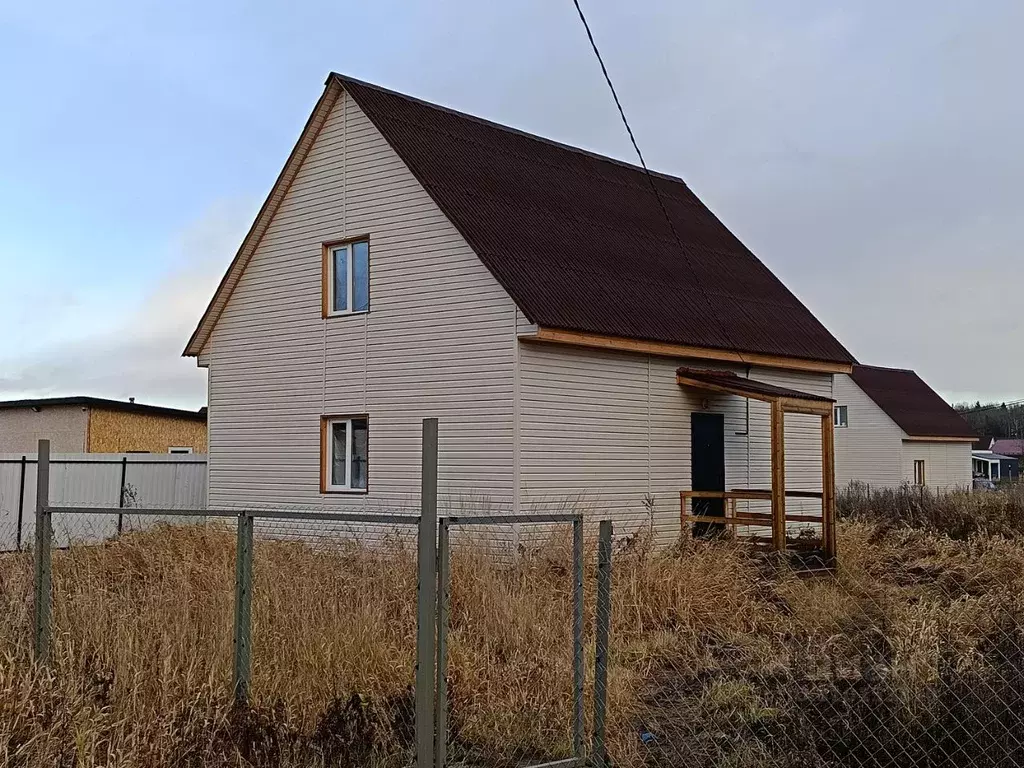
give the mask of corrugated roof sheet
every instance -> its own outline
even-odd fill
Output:
[[[677,374],[691,380],[719,386],[726,386],[738,394],[762,395],[770,397],[780,397],[827,402],[834,402],[831,398],[798,390],[778,386],[764,382],[739,376],[731,371],[697,369],[686,367],[677,368]]]
[[[851,375],[856,384],[910,437],[976,437],[971,428],[963,418],[913,371],[872,366],[855,365]]]
[[[620,337],[850,364],[854,358],[789,290],[711,213],[681,179],[655,173],[654,180],[682,246],[681,250],[642,169],[521,132],[339,75],[335,75],[532,323],[550,327]]]
[[[993,441],[991,446],[991,450],[998,453],[1007,454],[1015,457],[1024,456],[1024,439],[998,438]]]

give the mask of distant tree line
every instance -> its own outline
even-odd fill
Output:
[[[978,401],[974,403],[963,402],[954,403],[954,407],[965,419],[978,435],[1002,438],[1024,438],[1024,402],[1000,403],[983,403]]]

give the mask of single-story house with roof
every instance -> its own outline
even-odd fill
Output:
[[[841,488],[854,481],[881,488],[896,487],[904,483],[940,490],[970,487],[972,482],[972,446],[976,437],[965,420],[913,371],[855,364],[851,373],[837,375],[835,379],[835,440],[837,485]]]
[[[1018,458],[1024,457],[1024,439],[1016,438],[997,438],[992,441],[989,449],[995,452]]]
[[[0,453],[36,453],[40,438],[50,439],[52,453],[206,453],[206,408],[196,411],[139,403],[133,397],[126,401],[86,396],[71,396],[0,401]]]
[[[975,478],[982,478],[994,481],[1018,479],[1020,472],[1019,458],[997,453],[990,450],[973,450],[972,455],[972,462],[973,474]]]
[[[777,549],[786,547],[787,524],[814,524],[827,551],[834,490],[832,421],[835,377],[852,373],[854,358],[791,291],[723,225],[682,180],[549,140],[333,73],[296,145],[185,349],[209,370],[209,505],[288,505],[327,510],[414,509],[418,495],[421,418],[440,418],[439,494],[442,511],[485,508],[524,513],[570,502],[620,520],[619,533],[647,529],[663,539],[679,535],[683,512],[697,525],[728,515],[760,529]]]

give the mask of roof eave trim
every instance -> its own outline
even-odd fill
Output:
[[[183,352],[183,357],[197,357],[207,342],[244,270],[263,237],[314,143],[338,97],[343,90],[341,83],[333,78],[328,78],[324,91],[311,113],[299,137],[254,221],[218,286],[211,300]]]
[[[902,439],[906,442],[975,442],[978,438],[974,436],[933,435],[908,435]]]
[[[852,372],[852,363],[812,360],[800,358],[734,351],[588,333],[542,326],[538,326],[536,332],[520,334],[519,339],[526,341],[561,344],[591,348],[631,352],[677,358],[698,359],[831,374]]]

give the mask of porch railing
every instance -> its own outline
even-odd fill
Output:
[[[686,490],[680,491],[680,512],[682,524],[709,524],[727,526],[729,535],[737,538],[737,527],[769,528],[773,532],[770,538],[749,533],[741,537],[756,543],[770,544],[773,549],[780,550],[790,549],[790,545],[802,544],[801,549],[820,548],[830,557],[833,553],[828,552],[830,539],[829,524],[823,511],[818,513],[784,513],[784,524],[780,527],[786,539],[780,539],[775,532],[777,528],[772,512],[757,512],[737,509],[737,501],[760,501],[772,503],[772,491],[768,489],[734,489],[727,491],[700,491]],[[787,532],[789,523],[821,525],[821,536],[819,541],[802,537],[790,537]],[[694,502],[703,499],[710,500],[719,499],[724,501],[723,516],[700,514],[692,510]],[[784,495],[788,499],[813,499],[821,501],[824,508],[824,493],[817,491],[803,491],[787,490]]]

